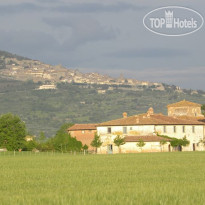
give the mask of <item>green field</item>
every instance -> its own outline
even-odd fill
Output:
[[[27,153],[12,155],[0,153],[0,162],[1,166],[0,173],[0,204],[27,204],[51,204],[55,205],[62,204],[71,204],[75,205],[94,204],[112,205],[125,204],[164,204],[171,204],[169,205],[181,204],[185,205],[190,204],[197,204],[195,205],[205,204],[205,152],[183,152],[181,153],[155,153],[104,155],[82,155],[60,154],[45,153],[31,154]]]

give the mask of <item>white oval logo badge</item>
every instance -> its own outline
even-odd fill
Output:
[[[167,36],[182,36],[186,35],[191,34],[197,31],[203,26],[204,20],[201,14],[194,10],[189,8],[176,6],[169,6],[167,7],[163,7],[153,10],[145,15],[143,19],[143,23],[146,28],[150,31],[156,34]]]

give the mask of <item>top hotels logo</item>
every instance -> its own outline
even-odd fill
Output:
[[[191,34],[197,31],[203,26],[204,20],[202,16],[202,15],[195,11],[195,10],[184,7],[173,6],[169,6],[167,7],[162,7],[154,10],[145,15],[143,22],[144,26],[150,31],[156,34],[167,36],[182,36],[186,35]]]

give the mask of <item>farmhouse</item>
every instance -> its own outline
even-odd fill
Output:
[[[203,142],[205,135],[205,123],[196,117],[188,117],[184,119],[180,117],[175,116],[166,116],[160,113],[158,114],[154,113],[153,107],[148,109],[147,113],[132,116],[128,117],[127,113],[123,113],[123,118],[118,119],[98,124],[97,127],[97,132],[100,136],[103,143],[101,147],[98,149],[98,153],[118,153],[118,147],[116,147],[114,143],[114,139],[119,135],[124,138],[126,143],[123,145],[121,145],[121,153],[131,153],[143,151],[146,152],[169,151],[173,151],[169,141],[165,142],[165,144],[160,143],[163,139],[158,136],[163,135],[180,139],[186,138],[190,143],[187,147],[183,147],[183,151],[187,151],[204,150]],[[146,145],[142,148],[138,147],[137,144],[141,139]],[[200,114],[200,111],[196,111]],[[167,138],[163,138],[165,140]]]
[[[168,105],[168,115],[164,115],[160,113],[154,113],[154,108],[149,108],[147,112],[139,115],[128,116],[126,112],[123,113],[122,118],[105,122],[98,124],[76,124],[68,129],[68,131],[72,137],[76,137],[76,139],[89,146],[89,150],[94,150],[90,144],[94,138],[95,132],[99,135],[103,145],[98,149],[98,153],[117,153],[121,150],[121,153],[149,152],[172,151],[178,150],[183,151],[204,151],[205,127],[205,119],[201,112],[201,106],[202,105],[184,100],[182,101]],[[186,139],[190,142],[189,145],[182,147],[180,146],[176,147],[172,147],[170,143],[170,139],[162,136],[180,139]],[[118,147],[115,145],[114,140],[117,136],[124,138],[125,144]],[[140,146],[140,142],[144,142],[144,146]]]
[[[97,124],[76,124],[72,126],[68,129],[68,131],[72,137],[76,137],[77,140],[82,142],[83,145],[87,144],[86,145],[88,146],[88,150],[90,151],[94,151],[94,148],[90,145],[92,141],[94,138],[94,136],[97,130],[96,129]]]

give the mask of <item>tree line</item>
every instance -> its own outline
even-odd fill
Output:
[[[56,151],[63,152],[87,150],[89,145],[83,144],[74,137],[71,136],[67,131],[68,128],[74,124],[68,123],[63,124],[60,128],[56,133],[54,137],[46,138],[45,134],[42,131],[39,136],[35,138],[32,136],[30,136],[26,128],[25,122],[21,120],[19,116],[11,114],[12,113],[8,113],[0,116],[0,147],[8,150],[9,151],[19,150],[20,151],[30,151],[34,150],[45,151]],[[159,136],[169,140],[172,147],[187,146],[189,143],[185,136],[183,139],[172,138],[168,136],[158,135]],[[121,150],[120,147],[125,144],[125,139],[118,134],[114,140],[114,144],[118,147],[120,154]],[[96,133],[93,140],[90,145],[96,149],[96,153],[98,148],[102,145],[100,138]],[[141,149],[145,144],[142,138],[136,145]],[[163,146],[167,142],[164,140],[160,141],[160,145]],[[204,104],[201,109],[204,115],[205,106]],[[28,140],[29,136],[31,140]],[[27,136],[27,140],[26,139]]]
[[[54,137],[49,138],[48,139],[42,131],[39,136],[35,137],[29,134],[26,128],[25,122],[22,121],[19,116],[9,113],[1,116],[0,117],[0,148],[3,148],[9,151],[30,151],[34,150],[43,151],[57,151],[61,152],[76,151],[87,150],[89,146],[83,144],[74,137],[71,137],[67,130],[68,126],[69,127],[73,125],[68,123],[62,125],[58,131],[56,133]]]

